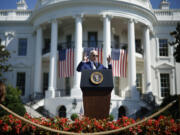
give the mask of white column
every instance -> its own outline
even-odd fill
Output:
[[[82,60],[82,50],[83,52],[82,43],[82,37],[83,39],[82,35],[83,36],[82,19],[83,15],[76,15],[75,18],[75,48],[74,52],[75,50],[74,54],[75,52],[74,63],[74,74],[73,89],[71,91],[71,96],[81,96],[82,94],[81,90],[80,89],[80,83],[81,77],[81,73],[76,71],[76,69],[78,65]]]
[[[137,99],[139,98],[138,93],[136,89],[136,63],[135,48],[135,33],[134,22],[133,20],[129,20],[128,23],[128,80],[129,88],[131,91],[131,98],[133,99]]]
[[[150,35],[149,31],[149,27],[146,26],[144,30],[144,61],[145,77],[145,89],[146,93],[151,92],[152,92],[151,85],[151,64],[150,49],[150,38],[149,34]]]
[[[34,88],[35,96],[38,92],[39,93],[43,92],[41,90],[41,72],[42,68],[41,70],[42,66],[42,28],[40,27],[37,28],[36,38],[36,42],[35,57],[35,62],[34,77]]]
[[[103,34],[103,39],[104,43],[103,50],[103,63],[106,67],[107,65],[108,67],[107,58],[111,53],[111,16],[107,15],[104,15],[103,18],[104,19],[103,24],[104,27],[103,31],[104,29]]]
[[[46,98],[54,98],[55,96],[56,85],[57,73],[56,75],[57,71],[57,49],[58,33],[58,25],[57,20],[53,20],[51,24],[51,41],[50,56],[50,60],[49,81],[48,92],[46,94]]]

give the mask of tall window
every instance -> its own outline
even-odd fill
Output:
[[[161,73],[160,76],[161,92],[161,97],[165,97],[169,95],[170,93],[170,83],[169,74],[165,73]]]
[[[113,48],[119,48],[119,36],[118,35],[114,35],[114,44]]]
[[[42,53],[43,54],[50,52],[50,46],[51,42],[49,38],[45,38],[44,40],[44,44],[43,48]]]
[[[25,93],[25,85],[26,79],[25,81],[26,76],[25,72],[18,72],[17,74],[17,78],[16,87],[17,87],[23,92],[20,94],[24,95]]]
[[[72,35],[67,35],[66,38],[67,48],[71,48],[72,46]]]
[[[136,52],[143,54],[142,53],[141,40],[142,39],[136,39],[135,42],[136,48]]]
[[[66,77],[68,78],[65,78],[65,94],[66,96],[70,96],[70,88],[71,90],[70,83],[70,77]]]
[[[166,39],[159,39],[159,56],[168,56],[168,40]]]
[[[50,49],[51,40],[49,38],[45,38],[47,39],[44,39],[44,44],[45,42],[44,46],[45,44],[44,48],[51,50]]]
[[[21,38],[20,40],[19,38],[18,51],[18,56],[26,56],[27,52],[27,39],[25,38]]]
[[[88,32],[88,47],[97,47],[97,32]]]
[[[137,90],[141,93],[139,94],[142,94],[142,74],[138,73],[139,74],[136,74],[137,79],[136,80],[136,86]]]

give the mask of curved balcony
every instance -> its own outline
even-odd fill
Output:
[[[93,47],[96,48],[103,48],[103,41],[83,41],[83,48]],[[69,48],[74,48],[75,46],[75,45],[74,41],[70,42],[62,42],[58,44],[57,50]],[[126,43],[121,43],[111,42],[111,48],[117,48],[117,49],[119,48],[127,50],[128,48],[128,44]],[[50,51],[50,44],[49,46],[42,49],[42,53],[43,55],[49,53]],[[143,56],[143,50],[140,46],[136,46],[136,53],[142,54]]]
[[[99,1],[95,0],[94,2],[107,2],[105,1],[111,2],[109,1],[116,2],[121,2],[133,4],[143,7],[150,10],[152,9],[152,6],[149,0],[97,0]],[[84,3],[89,2],[93,2],[93,0],[82,0],[84,1],[80,0],[39,0],[38,4],[37,2],[36,8],[40,8],[43,7],[57,3],[73,2],[78,2],[82,1]]]
[[[109,15],[110,17],[119,18],[123,20],[134,20],[137,22],[147,25],[152,29],[153,25],[151,24],[156,23],[157,19],[152,9],[151,4],[149,0],[50,0],[39,0],[36,6],[36,9],[30,19],[32,22],[34,26],[45,24],[54,20],[62,21],[68,18],[70,19],[70,18],[75,20],[79,15],[83,18],[88,18],[97,17],[101,19],[106,15]]]

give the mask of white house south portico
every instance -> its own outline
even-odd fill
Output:
[[[67,13],[67,17],[66,14],[57,14],[60,16],[55,17],[51,17],[47,20],[38,24],[39,25],[47,25],[50,21],[51,29],[51,43],[49,59],[49,78],[48,89],[46,92],[46,98],[53,98],[53,100],[58,100],[55,97],[56,89],[58,89],[56,83],[59,83],[56,78],[58,78],[57,71],[57,45],[60,39],[61,31],[60,33],[63,23],[69,19],[73,20],[74,24],[70,27],[74,27],[74,32],[70,34],[74,35],[74,64],[74,75],[71,90],[71,97],[78,99],[81,101],[82,95],[80,88],[80,84],[81,74],[76,71],[77,66],[82,59],[83,49],[83,42],[85,39],[85,31],[88,31],[88,26],[86,20],[90,20],[96,17],[95,21],[100,22],[101,24],[102,37],[101,38],[103,41],[103,65],[107,65],[106,60],[107,56],[111,54],[112,40],[112,27],[111,23],[114,18],[120,22],[123,22],[126,31],[125,36],[127,40],[128,48],[128,83],[126,91],[127,92],[131,100],[139,100],[139,93],[136,88],[136,60],[135,39],[136,35],[135,28],[137,24],[143,27],[143,29],[139,29],[143,34],[141,35],[144,40],[144,47],[145,49],[144,58],[146,62],[144,62],[145,72],[144,73],[146,78],[145,81],[146,82],[145,87],[149,88],[145,90],[148,92],[151,91],[151,82],[150,77],[151,67],[149,53],[149,49],[150,43],[149,45],[150,29],[153,25],[149,22],[156,22],[156,19],[151,16],[151,20],[147,20],[150,18],[144,18],[141,20],[142,16],[136,17],[129,15],[126,16],[120,12],[119,14],[115,12],[107,12],[103,4],[101,4],[102,10],[98,10],[95,8],[93,6],[87,14],[80,4],[79,7],[83,11],[79,12],[79,9],[75,15],[74,11],[71,15]],[[48,12],[43,14],[39,18],[35,17],[34,23],[37,25],[36,23],[48,18],[47,16],[55,16],[57,15],[52,15]],[[59,13],[64,12],[65,8],[59,8]],[[120,26],[115,29],[123,29]],[[148,14],[152,15],[150,9]],[[40,44],[37,42],[37,47]],[[128,14],[135,14],[133,12]],[[87,27],[83,26],[87,24]],[[87,5],[83,5],[83,7],[85,6]],[[36,84],[39,85],[40,83]],[[38,35],[38,29],[37,32]],[[52,13],[53,14],[53,10]]]
[[[134,117],[136,112],[142,107],[150,107],[140,99],[143,94],[152,93],[157,103],[161,102],[163,97],[169,92],[175,94],[175,85],[176,75],[172,48],[166,46],[166,39],[172,39],[167,35],[170,31],[166,32],[166,37],[163,33],[166,29],[166,24],[160,14],[165,11],[162,9],[158,11],[153,10],[149,0],[67,0],[38,0],[37,4],[33,12],[24,22],[30,23],[30,28],[34,30],[31,34],[35,37],[32,38],[35,46],[27,46],[35,52],[31,52],[33,57],[30,68],[22,68],[18,69],[13,72],[14,76],[18,76],[19,71],[21,73],[27,78],[26,83],[31,81],[32,89],[29,88],[30,93],[36,97],[39,95],[44,98],[44,107],[52,115],[59,115],[63,108],[68,118],[73,113],[78,113],[83,110],[82,99],[82,93],[80,87],[81,73],[76,71],[77,66],[82,59],[83,54],[87,48],[95,48],[101,51],[103,65],[107,66],[107,57],[112,54],[113,50],[117,49],[122,50],[127,53],[127,59],[125,59],[125,54],[122,58],[124,62],[123,72],[124,76],[113,76],[114,85],[114,89],[112,93],[111,104],[111,112],[117,119],[119,116],[119,109],[124,107],[125,115]],[[71,75],[64,77],[60,77],[60,58],[63,51],[68,49],[72,49],[73,55],[70,65],[73,66]],[[15,34],[18,40],[24,39],[22,35]],[[33,75],[30,77],[27,76],[26,70]],[[165,82],[169,82],[170,87],[166,86]],[[29,95],[25,93],[24,97],[28,98]],[[0,16],[0,22],[4,18]],[[9,79],[11,83],[14,80]]]

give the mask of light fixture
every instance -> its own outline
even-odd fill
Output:
[[[76,98],[74,98],[72,104],[72,108],[75,109],[77,105],[77,102]]]

